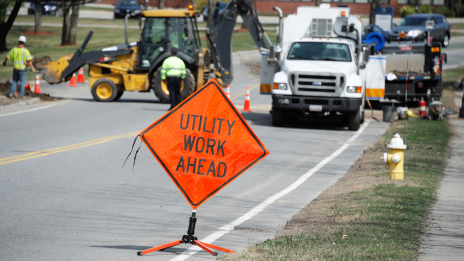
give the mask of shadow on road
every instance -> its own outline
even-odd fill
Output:
[[[305,118],[291,119],[287,119],[283,127],[284,128],[312,129],[325,130],[344,130],[349,131],[346,125],[347,124],[343,124],[341,117],[332,118],[324,117],[324,119],[315,117],[311,118]],[[273,127],[272,124],[272,115],[268,113],[260,113],[255,112],[251,113],[242,113],[243,118],[248,122],[254,125]]]

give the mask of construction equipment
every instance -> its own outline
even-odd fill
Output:
[[[161,79],[161,66],[164,60],[170,56],[170,48],[174,46],[180,50],[176,55],[184,61],[187,69],[186,77],[181,88],[182,99],[186,98],[211,78],[215,78],[221,85],[225,86],[233,80],[231,41],[237,15],[241,16],[257,47],[268,50],[271,43],[252,6],[252,0],[231,0],[220,14],[218,18],[206,31],[206,36],[208,40],[208,47],[202,47],[200,36],[196,21],[199,11],[193,10],[193,6],[182,10],[147,10],[140,14],[145,20],[140,42],[128,43],[127,16],[125,26],[126,40],[124,44],[84,53],[85,48],[93,33],[91,30],[75,54],[61,57],[58,61],[47,63],[39,66],[40,72],[48,83],[52,84],[69,81],[74,73],[85,64],[89,64],[89,86],[95,100],[105,102],[117,101],[125,91],[150,92],[151,88],[160,101],[165,103],[169,102],[169,92],[167,87]]]

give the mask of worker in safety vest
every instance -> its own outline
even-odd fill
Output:
[[[27,73],[27,65],[29,65],[34,73],[35,69],[31,62],[33,58],[28,49],[24,47],[26,40],[26,36],[20,36],[18,40],[18,46],[10,50],[5,59],[2,66],[6,66],[7,59],[14,62],[13,79],[12,84],[8,96],[10,99],[14,96],[18,98],[18,99],[22,99],[24,95],[24,91]],[[20,82],[20,88],[19,95],[14,94],[19,80]]]
[[[162,65],[161,72],[161,80],[167,85],[170,95],[170,101],[171,105],[170,110],[177,106],[181,101],[181,95],[180,90],[182,85],[185,78],[186,72],[185,63],[181,59],[176,56],[178,49],[174,47],[171,47],[171,56],[164,61]]]

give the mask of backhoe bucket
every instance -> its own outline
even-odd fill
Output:
[[[63,71],[67,68],[69,64],[69,60],[74,56],[72,55],[62,56],[58,61],[52,62],[54,61],[50,61],[44,64],[37,65],[36,67],[38,71],[42,76],[42,78],[50,84],[56,84],[66,80],[64,79],[60,79]]]

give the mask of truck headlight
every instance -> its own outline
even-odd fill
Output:
[[[287,88],[287,84],[285,83],[273,83],[273,89],[284,90],[288,89]]]
[[[422,34],[422,31],[420,30],[412,30],[408,32],[407,35],[409,37],[416,37]]]
[[[348,93],[362,93],[362,86],[347,86],[347,89],[346,89]]]

